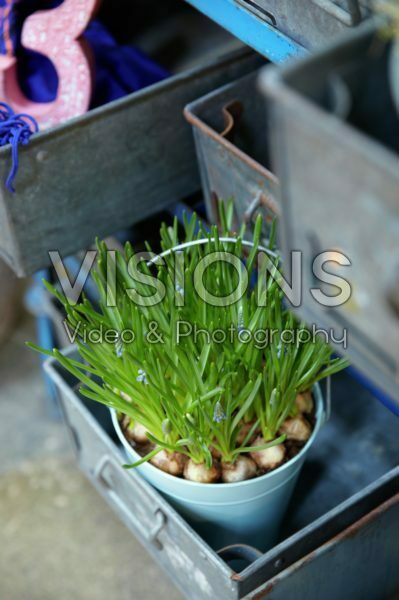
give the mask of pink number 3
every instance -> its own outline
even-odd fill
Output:
[[[89,107],[92,89],[92,63],[90,49],[84,40],[79,39],[99,4],[101,0],[65,0],[62,4],[56,8],[36,12],[26,19],[22,32],[22,42],[23,46],[45,55],[51,60],[58,74],[58,92],[55,100],[48,103],[34,103],[25,97],[18,84],[15,57],[10,55],[0,56],[0,100],[9,103],[15,111],[31,114],[37,119],[42,129],[50,127],[86,112]]]

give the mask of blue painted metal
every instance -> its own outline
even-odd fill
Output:
[[[273,62],[277,63],[282,62],[292,57],[298,57],[306,54],[306,50],[301,46],[255,15],[234,2],[234,0],[185,0],[191,5],[210,18],[246,44],[250,46]]]
[[[36,336],[38,345],[43,348],[50,351],[59,345],[55,333],[52,321],[47,313],[46,308],[48,305],[48,293],[45,289],[42,280],[51,281],[51,273],[50,269],[45,269],[37,272],[33,277],[33,283],[26,292],[25,299],[25,303],[30,313],[36,317]],[[55,386],[47,374],[43,370],[43,376],[45,385],[47,392],[46,398],[47,402],[47,409],[52,418],[57,419],[61,418]],[[72,280],[78,275],[80,268],[80,263],[77,257],[68,257],[64,262],[71,275]],[[90,277],[85,286],[86,295],[93,300],[98,296],[94,283]],[[41,357],[42,366],[45,360],[45,357]]]
[[[44,298],[46,292],[42,283],[43,279],[50,280],[50,270],[43,270],[36,273],[33,278],[34,282],[27,291],[25,297],[25,302],[27,307],[32,314],[36,316],[36,328],[37,342],[39,346],[48,350],[52,350],[55,345],[54,334],[51,321],[45,311],[46,302]],[[60,418],[61,414],[58,405],[57,395],[55,387],[48,375],[43,371],[44,382],[47,390],[47,405],[49,414],[56,419]],[[42,366],[45,361],[45,356],[40,356]]]
[[[83,278],[88,277],[85,281],[84,287],[84,291],[89,300],[93,302],[97,302],[99,297],[97,288],[90,274],[86,272],[82,271],[82,261],[76,256],[70,256],[64,260],[64,264],[69,274],[70,281],[75,281],[78,276]]]
[[[399,408],[395,402],[388,396],[377,386],[365,376],[357,369],[351,366],[346,371],[366,389],[389,410],[399,418]]]

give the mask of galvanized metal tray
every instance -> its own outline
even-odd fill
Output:
[[[15,194],[11,194],[0,184],[0,254],[19,276],[26,276],[50,264],[48,252],[56,249],[65,257],[92,244],[96,236],[103,237],[145,218],[178,199],[197,191],[200,186],[191,132],[183,117],[183,108],[190,101],[256,68],[261,61],[253,52],[244,49],[183,74],[176,76],[122,99],[90,112],[61,126],[34,136],[29,146],[20,150],[20,161]],[[6,173],[11,160],[10,147],[2,147],[0,151],[0,160]]]
[[[289,0],[234,0],[237,4],[242,6],[292,39],[306,48],[313,48],[324,44],[346,30],[357,25],[370,14],[369,2],[360,0],[297,0],[293,2]]]
[[[303,252],[304,295],[302,306],[297,310],[304,319],[328,330],[332,326],[339,335],[345,327],[348,332],[348,346],[346,351],[355,365],[384,392],[399,403],[399,310],[398,306],[399,242],[399,205],[398,200],[399,178],[399,122],[392,104],[386,74],[386,53],[380,51],[384,44],[376,35],[376,25],[371,23],[361,27],[336,45],[302,62],[283,69],[265,72],[260,81],[270,105],[271,147],[276,171],[281,180],[282,236],[285,264],[290,265],[290,252],[297,249]],[[351,285],[352,295],[349,301],[337,308],[325,308],[308,292],[315,284],[312,267],[314,257],[325,250],[342,252],[351,262],[351,266],[335,268],[334,273],[347,279]]]
[[[271,171],[271,162],[267,140],[267,123],[265,101],[257,86],[259,72],[256,71],[189,104],[185,109],[185,117],[193,127],[199,165],[209,220],[217,223],[217,199],[234,199],[237,229],[243,221],[251,225],[259,212],[263,213],[265,225],[264,236],[268,237],[269,225],[274,217],[280,213],[278,201],[276,199],[278,184],[277,178]],[[251,236],[250,226],[247,234]]]
[[[399,492],[398,445],[398,426],[383,407],[370,397],[365,398],[363,389],[344,375],[336,380],[336,400],[331,421],[320,434],[320,438],[312,451],[287,514],[281,542],[242,571],[236,572],[224,562],[166,502],[163,498],[136,473],[122,469],[124,455],[117,443],[107,409],[92,402],[85,401],[77,392],[76,381],[61,367],[51,360],[45,364],[47,372],[56,384],[66,423],[71,435],[80,467],[100,493],[187,597],[194,600],[221,598],[228,600],[242,598],[339,534]],[[357,555],[352,555],[351,568],[357,565]],[[327,568],[323,575],[329,581],[329,572]]]
[[[397,599],[399,595],[399,577],[397,567],[399,559],[399,493],[392,497],[314,552],[301,559],[246,597],[249,600],[260,600],[264,598],[271,600],[285,600],[291,597],[294,589],[296,598],[332,600],[339,598],[348,598],[352,600]]]

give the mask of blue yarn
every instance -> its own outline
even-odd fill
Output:
[[[12,166],[6,181],[6,187],[12,193],[16,192],[13,186],[14,180],[18,170],[19,162],[19,145],[25,146],[29,143],[31,135],[39,131],[39,127],[37,121],[30,115],[21,113],[17,115],[10,106],[3,102],[0,102],[0,147],[11,143],[12,157]]]

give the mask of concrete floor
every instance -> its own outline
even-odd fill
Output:
[[[107,600],[114,598],[121,600],[152,599],[164,596],[171,600],[182,598],[173,586],[81,474],[75,464],[63,425],[50,419],[46,403],[46,390],[42,380],[38,356],[24,347],[25,340],[35,340],[34,322],[25,317],[12,337],[0,350],[0,527],[1,535],[0,570],[0,598],[6,600]]]

